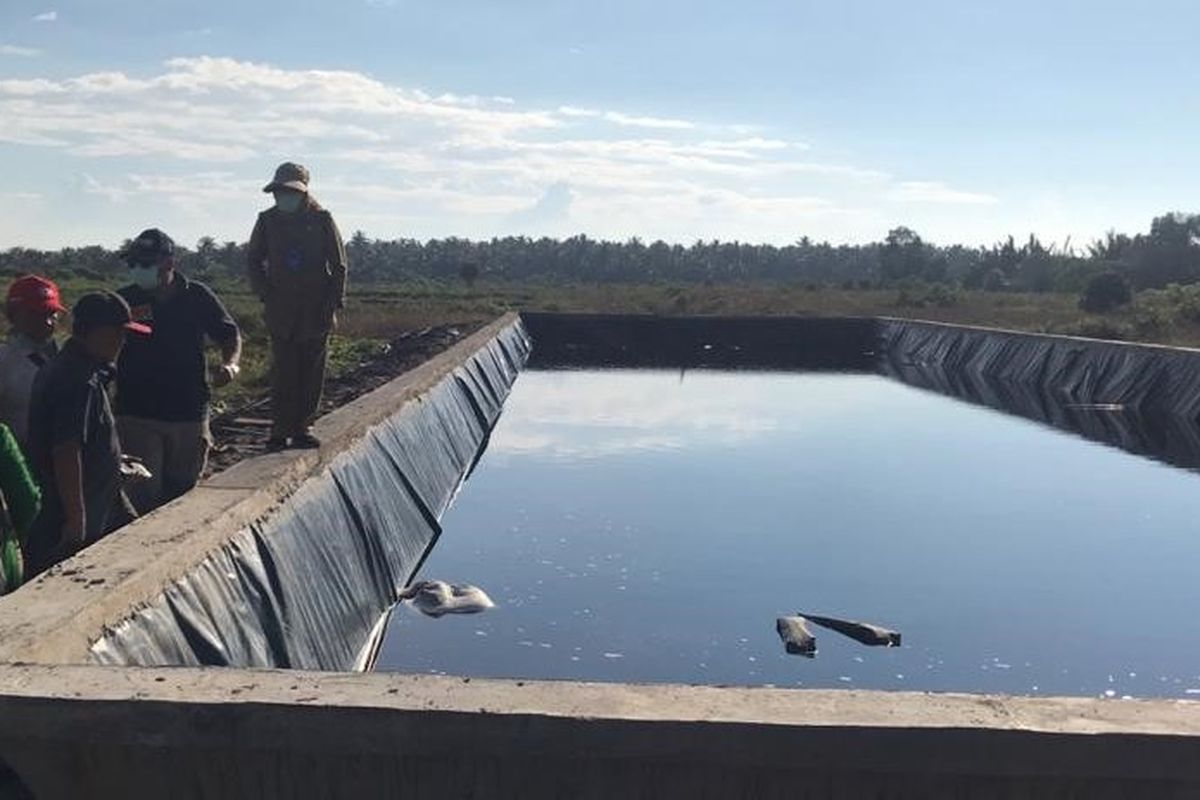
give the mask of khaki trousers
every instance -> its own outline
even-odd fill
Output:
[[[118,418],[118,432],[123,453],[137,458],[144,462],[152,476],[149,480],[131,483],[126,486],[126,493],[139,515],[143,515],[191,490],[196,484],[205,467],[212,440],[207,418],[198,422],[167,422],[137,417],[123,416]]]
[[[307,433],[319,410],[324,385],[328,346],[328,335],[320,338],[290,339],[271,338],[272,358],[271,381],[272,386],[273,438],[293,438]]]

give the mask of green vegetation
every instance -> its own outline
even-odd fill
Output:
[[[1114,271],[1109,271],[1093,276],[1089,281],[1080,300],[1080,309],[1091,313],[1102,314],[1109,313],[1132,302],[1132,294],[1128,283],[1122,275]]]
[[[662,314],[787,314],[904,316],[1024,330],[1200,346],[1200,215],[1169,214],[1153,220],[1149,233],[1132,236],[1113,232],[1077,253],[1070,245],[1045,247],[1035,236],[1020,245],[1012,238],[990,247],[934,246],[906,227],[893,229],[883,242],[858,246],[821,244],[804,238],[786,247],[701,241],[687,247],[633,239],[623,243],[596,241],[583,236],[562,240],[510,237],[475,243],[464,239],[376,241],[356,232],[348,242],[352,293],[331,348],[331,373],[353,369],[401,331],[448,323],[477,323],[514,309]],[[233,405],[262,392],[266,384],[266,337],[259,306],[243,281],[244,245],[203,238],[194,249],[180,249],[180,268],[215,287],[244,328],[246,347],[242,379],[219,399]],[[35,272],[58,280],[68,301],[93,288],[119,286],[125,271],[115,251],[95,246],[48,251],[13,248],[0,253],[0,278]]]
[[[520,285],[754,283],[760,282],[852,288],[887,288],[909,281],[944,284],[968,290],[1045,293],[1081,293],[1092,276],[1111,270],[1123,276],[1135,291],[1200,281],[1200,215],[1172,213],[1153,219],[1148,233],[1134,235],[1112,232],[1079,251],[1068,243],[1046,246],[1034,236],[1019,245],[1013,237],[989,247],[940,246],[924,241],[917,232],[901,226],[892,230],[882,242],[859,245],[833,245],[803,237],[787,247],[701,240],[687,247],[658,241],[647,244],[636,238],[623,242],[597,241],[581,235],[565,239],[510,237],[481,241],[452,238],[422,242],[410,239],[372,240],[357,231],[346,245],[357,284],[403,285],[490,284]],[[94,246],[46,252],[16,247],[0,253],[0,275],[31,271],[95,280],[111,278],[123,268],[113,251]],[[190,274],[211,280],[240,277],[245,264],[245,246],[234,242],[218,243],[206,236],[192,250],[181,249],[180,264]]]

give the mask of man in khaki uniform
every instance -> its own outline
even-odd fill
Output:
[[[309,173],[302,165],[283,163],[263,191],[275,195],[275,206],[259,214],[248,246],[249,278],[252,288],[264,304],[265,321],[272,347],[272,387],[273,429],[267,445],[271,451],[291,447],[309,449],[321,446],[310,430],[319,408],[324,379],[329,337],[334,326],[336,311],[343,308],[347,273],[347,261],[343,241],[331,215],[313,200],[308,191]]]

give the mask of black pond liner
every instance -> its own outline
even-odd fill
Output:
[[[518,373],[527,365],[540,368],[625,367],[820,370],[879,373],[911,385],[1028,418],[1100,442],[1187,468],[1200,468],[1200,351],[1132,345],[901,320],[857,318],[709,318],[528,314],[491,340],[433,388],[373,429],[320,474],[306,481],[271,518],[239,532],[191,571],[94,643],[90,660],[104,664],[269,667],[343,671],[368,667],[390,608],[438,539],[441,518],[482,453]]]
[[[508,327],[425,394],[376,427],[317,476],[305,482],[272,517],[237,534],[154,600],[92,644],[92,662],[122,665],[189,665],[288,668],[343,671],[362,667],[381,620],[440,533],[439,521],[481,452],[531,347],[520,323]]]

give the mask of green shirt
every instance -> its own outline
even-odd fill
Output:
[[[40,509],[41,494],[27,466],[23,455],[11,430],[0,422],[0,594],[17,588],[23,580],[23,566],[20,554],[20,542],[24,540]]]

